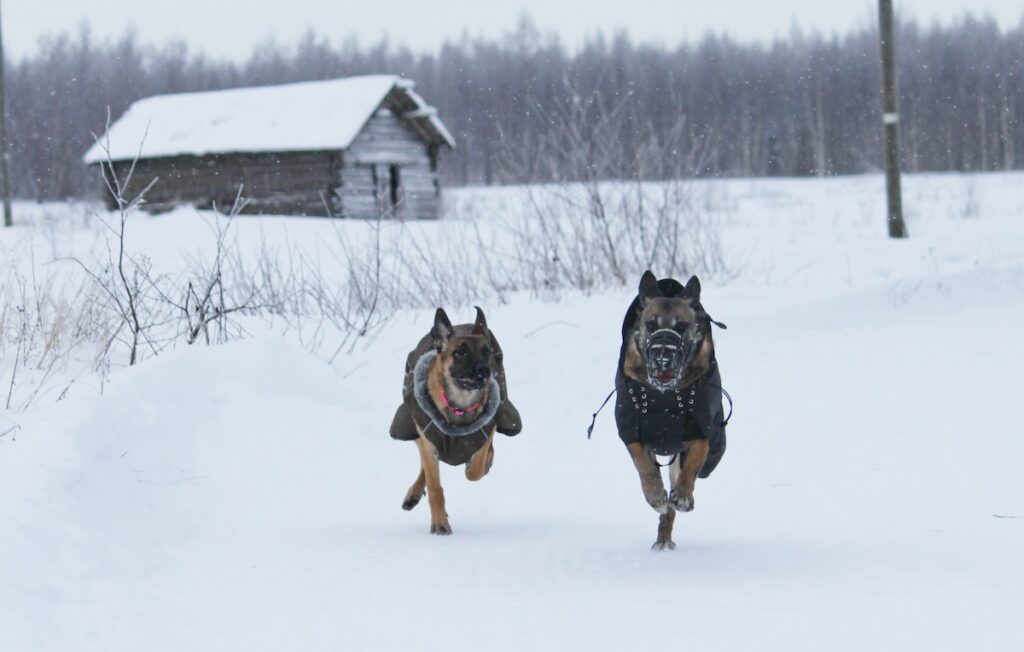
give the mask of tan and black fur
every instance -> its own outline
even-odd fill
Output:
[[[406,493],[401,508],[412,510],[426,493],[431,513],[430,533],[444,535],[452,533],[440,479],[440,462],[455,465],[465,464],[465,476],[471,481],[478,481],[486,475],[493,464],[495,431],[513,436],[522,429],[518,412],[508,399],[502,350],[488,327],[482,310],[478,308],[475,323],[453,326],[444,310],[437,309],[433,329],[408,356],[402,404],[397,411],[391,427],[391,436],[398,439],[415,440],[419,451],[420,472]],[[457,436],[445,433],[458,432]]]

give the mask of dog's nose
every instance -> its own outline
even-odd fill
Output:
[[[475,369],[476,374],[479,379],[485,379],[489,377],[491,372],[489,364],[478,364]]]

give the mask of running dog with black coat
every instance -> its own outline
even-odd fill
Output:
[[[522,427],[519,413],[509,400],[503,362],[503,353],[480,308],[476,308],[475,323],[453,326],[444,310],[438,307],[433,327],[420,341],[407,358],[403,388],[403,401],[396,412],[390,430],[391,438],[417,442],[420,458],[420,474],[407,492],[401,507],[406,510],[414,509],[426,491],[431,513],[430,533],[442,535],[451,534],[440,477],[439,461],[454,466],[466,464],[465,475],[471,481],[480,480],[490,470],[494,457],[493,439],[496,431],[509,436],[518,434]]]
[[[620,437],[626,445],[639,476],[645,499],[660,515],[657,539],[652,547],[657,550],[673,549],[672,532],[676,511],[687,512],[694,508],[695,479],[708,477],[723,456],[726,444],[721,382],[711,331],[713,321],[700,303],[700,281],[694,275],[685,286],[670,278],[658,280],[647,270],[640,280],[638,294],[626,314],[622,329],[623,340],[616,375],[616,422]],[[671,489],[666,492],[656,455],[671,456],[670,471]]]

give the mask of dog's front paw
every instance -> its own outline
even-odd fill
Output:
[[[452,529],[450,525],[447,521],[437,523],[431,523],[430,534],[441,535],[445,536],[452,534]]]
[[[676,544],[671,540],[667,540],[663,541],[659,540],[652,545],[651,549],[655,551],[672,550],[676,549]]]
[[[680,492],[673,490],[670,495],[668,501],[675,510],[682,512],[689,512],[693,510],[695,505],[692,494],[687,495],[683,492]]]
[[[669,499],[664,489],[656,491],[645,492],[645,497],[650,506],[657,512],[660,514],[664,514],[668,512],[669,508]]]

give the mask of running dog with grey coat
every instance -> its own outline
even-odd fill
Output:
[[[426,492],[431,512],[431,533],[441,535],[452,534],[440,479],[440,462],[455,466],[464,464],[466,478],[476,482],[489,472],[494,460],[493,438],[496,431],[509,436],[518,434],[522,427],[518,411],[509,400],[503,362],[503,352],[487,324],[483,311],[477,307],[475,323],[453,326],[444,310],[439,307],[430,333],[423,337],[407,358],[403,388],[403,401],[396,412],[390,430],[392,438],[416,442],[419,450],[420,473],[406,494],[401,508],[412,511]]]

